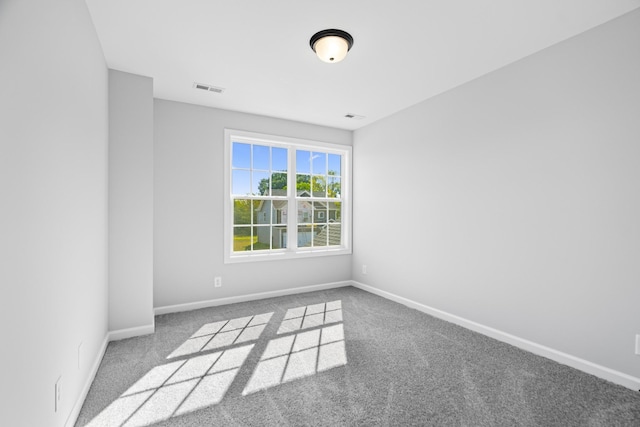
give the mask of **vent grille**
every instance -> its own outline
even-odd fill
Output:
[[[343,117],[356,120],[361,120],[365,118],[365,116],[348,113]]]
[[[217,87],[196,82],[193,86],[194,88],[211,92],[218,93],[223,93],[225,89],[220,87]]]

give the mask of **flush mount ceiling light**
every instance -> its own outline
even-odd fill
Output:
[[[344,31],[336,29],[328,29],[326,30],[320,31],[313,35],[310,40],[310,45],[312,49],[322,61],[329,63],[337,63],[344,59],[347,53],[351,48],[353,44],[353,37],[348,33]]]

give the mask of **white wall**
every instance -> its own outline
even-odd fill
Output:
[[[640,329],[640,9],[613,21],[364,128],[354,132],[354,237],[353,278],[357,281],[635,377],[640,379],[640,357],[634,354],[634,337]],[[368,275],[361,274],[362,264],[368,265]]]
[[[160,307],[263,292],[285,290],[290,288],[348,280],[351,276],[351,256],[332,256],[310,259],[234,264],[223,264],[223,202],[224,198],[223,171],[224,127],[228,128],[350,145],[352,141],[352,132],[277,119],[155,99],[154,118],[155,145],[154,150],[154,307]],[[214,276],[222,276],[222,288],[213,288]]]
[[[109,69],[109,331],[120,331],[135,328],[129,336],[153,332],[153,115],[153,82],[151,78]]]
[[[45,1],[1,0],[0,5],[0,321],[2,380],[0,384],[0,424],[8,426],[62,426],[90,375],[91,368],[105,338],[107,330],[107,203],[108,79],[105,61],[85,3],[81,0]],[[54,414],[54,382],[62,374],[62,398],[60,411]],[[81,364],[78,370],[78,346],[81,341]]]

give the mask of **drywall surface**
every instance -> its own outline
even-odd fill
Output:
[[[151,78],[109,69],[109,331],[149,326],[153,324],[153,130],[153,82]]]
[[[640,331],[640,78],[640,9],[355,132],[354,137],[354,236],[353,279],[429,306],[569,354],[634,377],[640,377],[640,358],[634,354],[634,338]],[[367,265],[367,274],[362,274],[362,265]]]
[[[0,424],[7,426],[63,426],[86,383],[107,333],[107,167],[108,133],[108,78],[106,64],[85,1],[79,0],[43,1],[3,0],[0,4],[0,237],[0,334],[2,341],[0,358],[4,378],[0,382]],[[62,393],[59,410],[54,413],[54,383],[61,376]]]
[[[154,110],[154,160],[155,164],[154,189],[154,307],[160,307],[258,293],[347,280],[351,279],[351,255],[289,260],[234,264],[223,264],[223,203],[225,195],[223,182],[224,164],[224,128],[233,129],[348,145],[352,143],[352,132],[283,120],[156,99]],[[222,276],[222,287],[214,288],[215,276]]]

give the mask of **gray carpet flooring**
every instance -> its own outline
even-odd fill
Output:
[[[157,316],[155,334],[110,343],[75,426],[309,426],[313,425],[488,426],[640,426],[640,393],[608,382],[360,290],[349,287]]]

